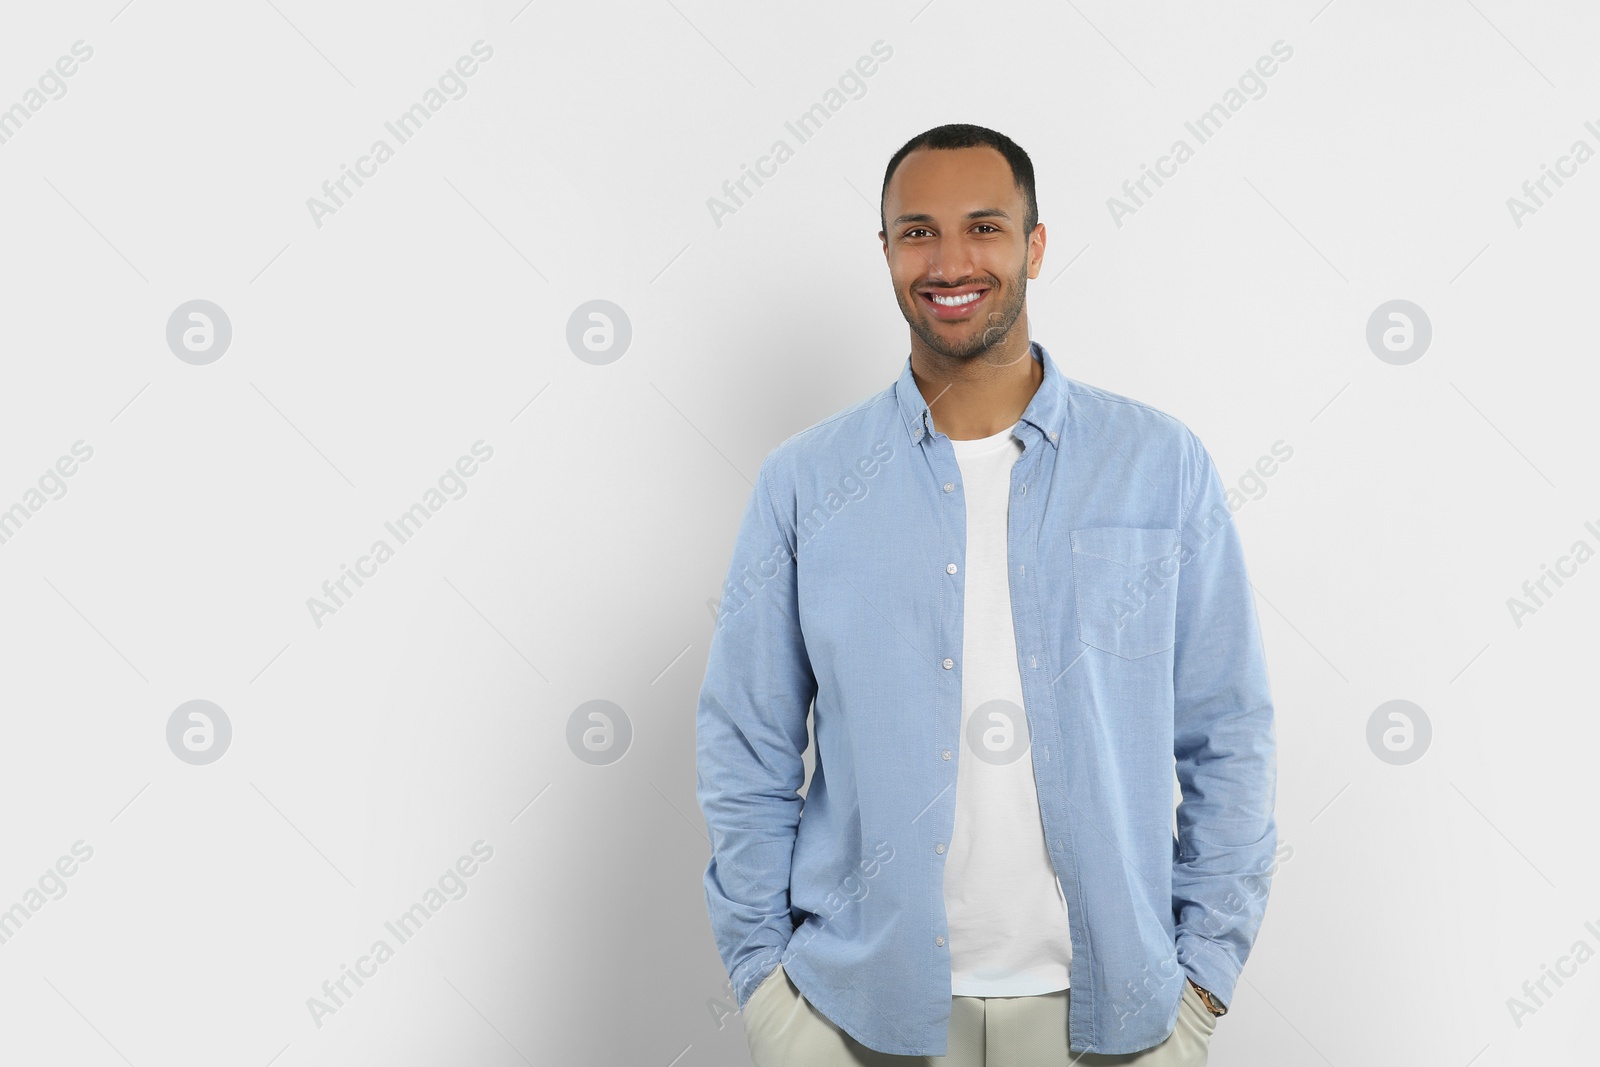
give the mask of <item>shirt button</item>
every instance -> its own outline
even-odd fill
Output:
[[[942,751],[942,759],[947,761],[951,760],[952,756],[951,750],[947,749]]]
[[[937,843],[935,847],[935,852],[938,854],[943,854],[945,851],[945,845],[942,843]]]
[[[941,946],[941,947],[945,944],[945,940],[943,936],[936,936],[935,941],[937,946]]]
[[[1048,434],[1053,441],[1057,440],[1058,434],[1054,430]]]
[[[1036,657],[1030,655],[1030,667],[1037,667]]]
[[[945,658],[942,662],[943,668],[947,670],[953,668],[954,663],[953,659]]]
[[[958,569],[957,565],[953,563],[949,563],[947,566],[947,573],[952,574],[956,574]]]
[[[1023,495],[1025,495],[1027,490],[1027,486],[1025,482],[1021,487],[1020,492]]]
[[[943,486],[943,491],[947,493],[952,492],[954,488],[954,484],[951,482],[946,482]]]

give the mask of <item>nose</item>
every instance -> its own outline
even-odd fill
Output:
[[[922,247],[927,259],[929,276],[944,282],[970,277],[973,272],[973,262],[970,250],[958,235],[942,235],[936,242]]]

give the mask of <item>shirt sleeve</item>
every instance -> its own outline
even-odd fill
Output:
[[[804,781],[803,754],[807,746],[807,715],[817,689],[799,621],[793,521],[785,521],[772,499],[770,455],[763,466],[744,512],[724,588],[698,704],[696,733],[697,795],[712,845],[704,885],[713,933],[741,1010],[760,981],[773,971],[793,932],[789,896],[791,858],[804,799],[797,793]]]
[[[1260,632],[1239,538],[1221,479],[1207,450],[1191,438],[1191,468],[1199,473],[1192,503],[1186,511],[1180,541],[1174,677],[1175,705],[1175,764],[1182,795],[1178,810],[1172,885],[1178,961],[1190,977],[1225,1005],[1229,1002],[1264,915],[1277,842],[1274,813],[1276,769],[1273,711]]]

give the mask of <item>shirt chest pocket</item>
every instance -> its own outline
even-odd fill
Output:
[[[1175,529],[1119,527],[1093,527],[1071,530],[1072,564],[1076,600],[1078,637],[1083,643],[1123,658],[1134,659],[1171,649],[1175,643],[1179,534]]]

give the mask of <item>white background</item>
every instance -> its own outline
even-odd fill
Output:
[[[1600,864],[1593,853],[1594,689],[1600,562],[1588,561],[1518,627],[1506,601],[1580,539],[1600,548],[1595,452],[1594,254],[1600,161],[1590,161],[1518,227],[1506,201],[1600,122],[1593,7],[1484,0],[1213,5],[635,2],[626,4],[108,1],[6,8],[0,46],[0,109],[17,104],[80,39],[94,54],[0,146],[4,380],[0,393],[0,506],[27,513],[0,547],[4,698],[0,907],[24,909],[0,951],[0,1062],[92,1065],[747,1064],[743,1032],[710,935],[701,880],[709,848],[694,797],[694,706],[736,525],[762,457],[782,439],[894,381],[910,348],[875,234],[882,169],[899,144],[930,126],[966,120],[1002,130],[1032,154],[1049,249],[1028,301],[1031,329],[1071,377],[1144,400],[1188,423],[1234,485],[1280,440],[1294,452],[1238,511],[1279,713],[1279,839],[1293,848],[1211,1058],[1217,1064],[1567,1064],[1591,1055],[1600,959],[1589,960],[1518,1024],[1506,1002],[1582,941],[1600,952]],[[454,98],[320,226],[306,205],[480,39],[494,51]],[[479,840],[494,857],[320,1027],[307,1004]],[[320,626],[307,605],[480,439],[494,450],[454,498]],[[1106,204],[1280,40],[1294,55],[1120,227]],[[1393,298],[1424,308],[1434,337],[1420,360],[1393,366],[1367,347],[1367,317]],[[224,708],[234,735],[221,760],[193,767],[167,747],[168,718],[194,698]],[[1391,766],[1368,747],[1368,719],[1389,699],[1415,701],[1434,732],[1422,759]],[[220,305],[234,333],[220,359],[192,366],[167,346],[168,316],[194,298]],[[611,364],[580,361],[566,342],[568,317],[595,298],[625,310],[633,341]],[[568,746],[569,719],[591,699],[620,706],[633,732],[622,759],[596,767]],[[880,40],[893,54],[806,144],[785,129]],[[796,154],[719,226],[706,202],[782,137]],[[78,440],[92,449],[58,497],[29,510],[29,491]],[[94,852],[35,912],[28,892],[80,840]]]

